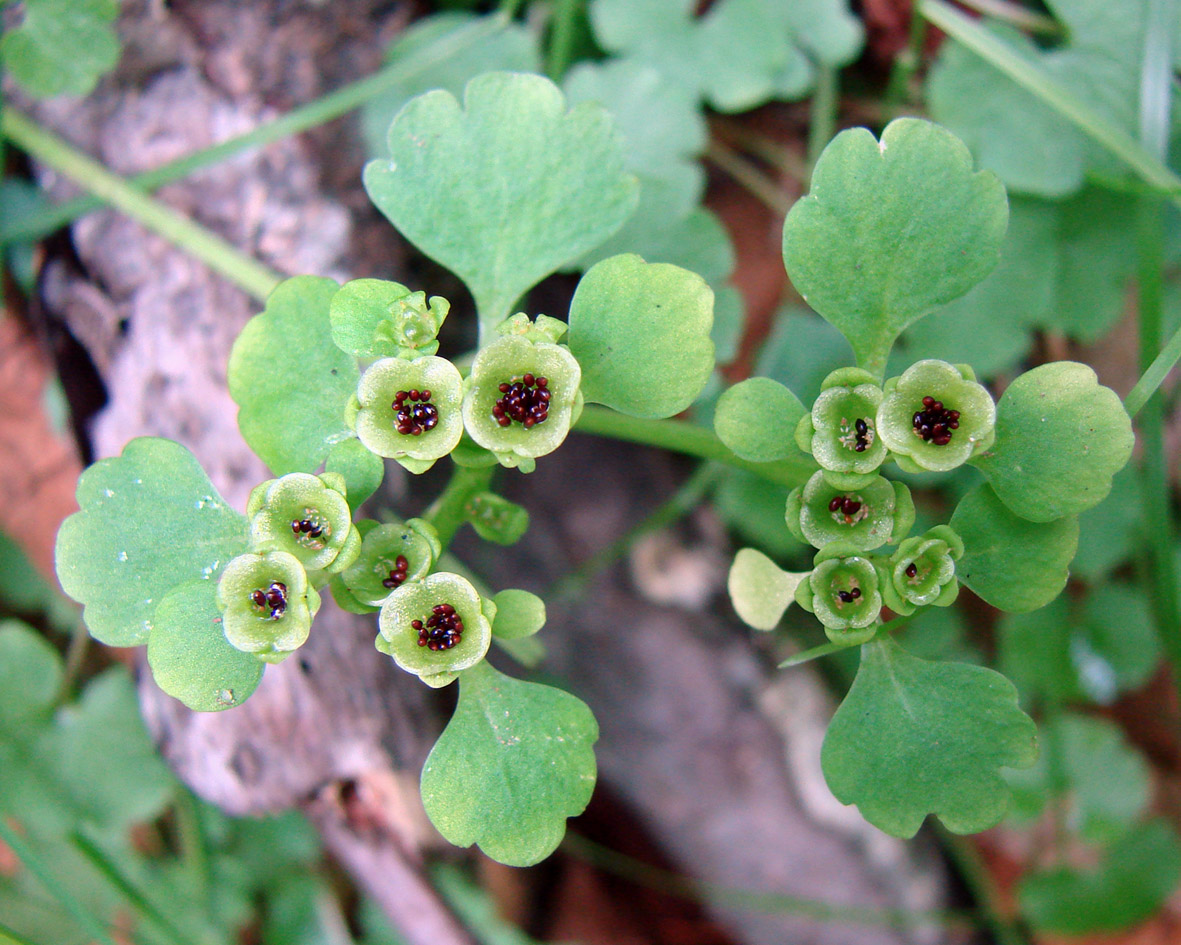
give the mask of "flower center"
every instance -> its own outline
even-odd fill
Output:
[[[912,423],[915,434],[925,441],[941,446],[949,443],[952,437],[952,431],[958,428],[960,415],[958,411],[945,408],[944,404],[929,395],[922,398],[922,410],[914,413]]]
[[[264,612],[269,611],[269,619],[276,620],[282,617],[287,607],[287,586],[281,582],[272,582],[265,591],[260,588],[253,591],[250,596],[252,602],[257,609]]]
[[[331,535],[332,528],[329,524],[317,510],[305,507],[302,517],[291,521],[291,528],[300,545],[314,549],[319,550],[325,547],[327,536]]]
[[[847,604],[852,603],[861,597],[861,591],[859,587],[853,587],[848,590],[841,590],[837,592],[838,600],[842,603]]]
[[[394,428],[400,434],[417,436],[435,427],[438,422],[439,414],[437,407],[429,402],[432,396],[430,390],[398,390],[391,406],[395,413]]]
[[[551,395],[548,389],[548,379],[544,377],[536,377],[529,372],[520,377],[514,377],[511,381],[499,384],[498,389],[502,395],[492,407],[492,416],[501,427],[508,427],[514,421],[520,423],[527,429],[546,420]]]
[[[868,511],[859,497],[847,496],[836,496],[828,503],[828,508],[834,520],[839,524],[852,525],[868,517]]]
[[[388,571],[388,576],[382,580],[382,586],[391,589],[398,587],[407,580],[408,570],[408,559],[403,555],[398,555],[394,563],[394,567]],[[383,563],[382,568],[384,571],[384,565],[388,564],[388,560]]]
[[[418,646],[424,646],[433,651],[449,649],[460,643],[464,627],[462,620],[452,605],[443,603],[434,606],[431,615],[425,620],[411,620],[411,626],[418,634]]]
[[[917,564],[913,561],[906,566],[905,573],[907,578],[913,580],[917,578],[918,572]]]

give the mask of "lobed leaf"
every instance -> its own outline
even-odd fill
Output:
[[[1063,590],[1068,577],[1068,567],[1078,546],[1078,519],[1070,516],[1044,523],[1032,522],[1013,513],[987,484],[982,484],[963,497],[948,524],[964,541],[965,551],[956,568],[958,578],[982,599],[1000,609],[1016,613],[1031,611],[1048,604]]]
[[[714,347],[710,335],[713,317],[713,292],[699,275],[669,264],[644,262],[638,255],[621,255],[602,261],[585,273],[573,297],[569,315],[569,347],[582,369],[581,391],[587,400],[600,403],[633,417],[666,418],[687,408],[703,389],[714,367]]]
[[[822,767],[832,793],[845,804],[856,804],[866,820],[895,837],[913,837],[927,814],[935,814],[953,833],[971,833],[989,828],[1002,819],[1010,792],[999,770],[1004,767],[1029,767],[1038,756],[1034,722],[1018,708],[1016,690],[1003,676],[984,667],[950,663],[934,663],[911,656],[888,638],[862,646],[862,662],[852,687],[830,724],[822,750]]]
[[[565,819],[583,811],[594,787],[596,764],[591,746],[598,737],[598,726],[585,704],[568,693],[547,686],[511,679],[484,662],[461,674],[459,702],[455,714],[428,757],[422,773],[422,799],[432,823],[448,841],[461,847],[476,843],[488,856],[507,865],[524,866],[541,861],[556,848],[565,832]]]
[[[248,549],[250,524],[218,495],[195,457],[181,445],[162,438],[133,439],[118,457],[98,461],[81,475],[76,493],[80,510],[65,520],[57,536],[56,561],[58,579],[67,594],[84,605],[84,619],[93,637],[111,646],[135,646],[148,642],[153,613],[161,599],[177,585],[200,579],[213,580],[230,559]]]
[[[782,252],[790,278],[807,303],[848,337],[860,365],[881,375],[894,340],[909,324],[965,293],[996,266],[1008,219],[1004,188],[991,172],[972,172],[971,157],[962,143],[942,127],[920,120],[903,117],[888,124],[879,143],[867,129],[842,131],[826,148],[814,169],[811,193],[794,205],[785,222]]]
[[[997,496],[1016,514],[1033,522],[1047,522],[1079,514],[1097,505],[1110,493],[1113,475],[1126,465],[1134,444],[1131,421],[1116,393],[1100,385],[1092,368],[1075,362],[1052,362],[1022,374],[1009,385],[998,403],[994,445],[971,461],[984,473]]]
[[[118,0],[24,0],[23,22],[0,38],[0,58],[4,66],[29,93],[38,97],[49,97],[61,94],[86,95],[92,90],[100,77],[117,64],[121,47],[113,25],[118,15]]]
[[[264,311],[250,320],[232,347],[227,375],[230,394],[239,406],[238,424],[245,440],[277,477],[293,472],[313,472],[325,461],[334,443],[352,436],[344,418],[346,404],[355,391],[360,377],[355,359],[334,345],[329,315],[331,299],[340,287],[334,280],[310,276],[298,276],[283,281],[268,297]]]
[[[401,232],[422,251],[460,276],[474,295],[485,333],[506,317],[517,298],[543,278],[594,248],[619,228],[636,207],[638,184],[623,168],[621,142],[605,110],[588,102],[567,112],[563,94],[543,76],[491,72],[473,79],[466,88],[462,107],[451,94],[438,90],[411,100],[396,117],[389,131],[390,160],[374,160],[365,167],[364,182],[371,199]]]

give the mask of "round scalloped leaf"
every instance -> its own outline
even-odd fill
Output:
[[[162,690],[196,711],[218,711],[239,705],[249,697],[260,682],[265,664],[253,655],[236,649],[227,641],[222,628],[222,616],[217,600],[217,585],[211,581],[198,581],[176,588],[161,601],[153,616],[147,658],[155,680]]]
[[[1068,576],[1068,567],[1076,551],[1079,531],[1077,518],[1069,517],[1046,523],[1031,522],[1016,515],[1005,506],[987,484],[981,484],[961,500],[950,521],[951,528],[964,540],[965,554],[956,565],[957,577],[977,595],[999,609],[1015,613],[1032,611],[1052,601],[1064,589]]]
[[[433,824],[448,841],[460,847],[476,843],[491,858],[511,866],[527,866],[541,861],[555,849],[564,835],[566,819],[581,813],[590,799],[597,772],[592,746],[598,737],[598,725],[586,705],[569,693],[543,685],[511,679],[484,662],[461,674],[459,702],[453,717],[424,764],[421,787],[424,806]]]
[[[785,263],[793,284],[811,306],[849,339],[860,365],[881,376],[893,341],[909,324],[969,290],[992,270],[999,258],[1008,218],[1004,188],[991,172],[973,172],[970,153],[950,132],[929,122],[904,117],[888,124],[879,143],[867,129],[842,131],[824,150],[813,173],[811,193],[794,205],[785,222],[783,248]]]
[[[313,472],[325,461],[333,444],[352,435],[344,419],[345,408],[360,379],[356,361],[333,343],[329,314],[330,301],[340,287],[331,279],[300,275],[283,281],[268,297],[264,311],[249,321],[232,348],[227,375],[229,391],[240,409],[237,422],[245,440],[277,477],[292,472]]]
[[[799,399],[785,386],[770,378],[752,377],[737,384],[725,391],[719,399],[714,414],[715,431],[724,444],[740,458],[756,462],[770,462],[801,454],[792,433],[806,411]]]
[[[730,569],[728,579],[728,591],[735,610],[744,622],[758,630],[772,630],[777,626],[784,613],[794,600],[797,586],[808,576],[808,572],[794,573],[783,571],[766,555],[752,548],[740,549]]]
[[[203,578],[215,587],[215,579],[229,560],[248,549],[249,521],[221,499],[195,457],[185,447],[169,440],[145,437],[129,441],[121,456],[98,461],[82,474],[76,491],[80,510],[65,520],[57,536],[56,561],[58,579],[67,594],[84,605],[84,619],[93,637],[111,646],[137,646],[148,641],[152,615],[162,597],[178,585]]]
[[[100,77],[115,66],[120,56],[120,44],[114,25],[118,15],[118,0],[25,0],[21,25],[6,33],[0,41],[0,58],[4,66],[29,93],[39,98],[62,94],[87,95]]]
[[[1100,503],[1110,493],[1113,476],[1126,465],[1135,442],[1131,421],[1115,392],[1099,384],[1093,369],[1083,364],[1068,361],[1045,364],[1021,375],[1008,386],[998,404],[994,445],[972,461],[985,475],[998,497],[1016,514],[1033,522],[1047,522],[1084,512]]]
[[[714,346],[710,337],[713,315],[713,292],[700,276],[671,264],[647,263],[634,253],[607,258],[593,267],[581,278],[570,307],[568,344],[582,369],[581,390],[588,401],[601,403],[634,417],[665,418],[685,410],[702,391],[714,367]]]
[[[385,467],[382,458],[371,452],[354,436],[333,444],[329,451],[325,464],[325,472],[338,474],[344,477],[349,505],[354,511],[376,491],[384,477]]]
[[[822,768],[831,791],[844,804],[855,804],[868,821],[894,837],[912,838],[928,814],[934,814],[954,833],[972,833],[994,826],[1004,815],[1010,791],[999,770],[1004,767],[1024,768],[1033,764],[1037,756],[1036,725],[1018,707],[1016,689],[1002,675],[984,667],[953,663],[937,663],[913,657],[888,638],[863,646],[861,664],[852,687],[830,724],[822,749]]]
[[[374,203],[419,249],[460,276],[474,295],[485,332],[505,318],[516,300],[540,280],[603,242],[634,212],[638,197],[638,182],[623,170],[622,142],[606,110],[590,102],[567,111],[564,96],[553,83],[541,76],[490,72],[471,80],[465,90],[463,106],[447,91],[430,92],[409,102],[396,116],[389,133],[391,159],[370,161],[364,172],[365,187]]]

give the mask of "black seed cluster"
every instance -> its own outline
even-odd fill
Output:
[[[947,445],[952,437],[952,431],[958,428],[960,415],[958,411],[946,409],[943,403],[930,396],[925,396],[922,400],[923,410],[915,412],[912,419],[915,434],[924,440],[937,445]]]
[[[464,627],[462,620],[452,605],[443,603],[434,606],[431,614],[426,621],[418,620],[411,621],[411,627],[418,632],[418,646],[424,646],[433,651],[449,649],[460,643]]]
[[[858,418],[855,422],[854,428],[856,433],[854,449],[857,452],[863,452],[870,444],[870,437],[868,425],[864,419]]]
[[[856,515],[862,508],[862,503],[849,496],[836,496],[828,504],[829,511],[835,514],[839,513],[844,515],[846,524],[852,524],[852,516]]]
[[[307,535],[309,538],[316,539],[321,538],[324,532],[324,528],[306,516],[305,518],[291,521],[292,532],[297,536]]]
[[[253,604],[258,608],[269,611],[269,619],[279,619],[284,613],[287,607],[287,586],[281,582],[272,582],[266,590],[256,589],[250,595]]]
[[[395,561],[395,567],[389,571],[387,578],[383,579],[382,586],[391,589],[396,588],[406,581],[408,574],[408,559],[403,555],[398,555]]]
[[[837,592],[837,596],[842,603],[851,603],[861,597],[861,592],[860,588],[855,587],[850,590],[842,590]]]
[[[547,377],[536,377],[529,372],[521,377],[499,384],[498,389],[502,395],[492,407],[492,416],[501,427],[507,427],[514,421],[520,423],[527,429],[547,419],[550,396]]]
[[[430,390],[412,389],[408,391],[400,390],[396,392],[392,408],[395,412],[394,428],[400,434],[417,436],[435,427],[438,423],[439,415],[437,407],[429,402],[432,396]]]

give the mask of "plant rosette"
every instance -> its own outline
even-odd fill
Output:
[[[797,603],[820,620],[830,641],[841,646],[859,645],[871,639],[876,631],[883,603],[879,585],[879,574],[870,558],[858,554],[858,549],[842,542],[835,542],[818,552],[814,560],[814,570],[796,587],[795,598]]]
[[[883,595],[887,606],[896,613],[904,615],[914,612],[916,608],[929,605],[950,606],[958,596],[959,587],[956,575],[956,563],[964,553],[963,540],[949,526],[939,525],[924,534],[904,540],[885,565],[886,573],[882,582]]]
[[[304,567],[296,557],[283,551],[271,551],[260,554],[247,553],[232,559],[221,574],[217,590],[218,605],[222,612],[222,626],[227,641],[238,650],[253,654],[265,662],[278,663],[306,641],[314,617],[320,606],[320,595],[309,584]]]
[[[461,406],[463,395],[463,380],[458,370],[445,358],[426,356],[413,359],[385,358],[373,363],[361,377],[355,398],[346,417],[363,445],[377,455],[395,460],[412,473],[424,473],[440,458],[447,455],[457,446],[463,433]]]
[[[403,523],[390,523],[373,528],[364,535],[360,552],[354,563],[341,574],[342,581],[356,599],[370,606],[380,605],[393,590],[406,583],[420,580],[428,575],[442,549],[437,533],[432,525],[421,519],[411,519]]]
[[[379,634],[375,644],[378,650],[392,657],[399,667],[418,676],[430,687],[439,688],[452,682],[460,671],[470,668],[483,659],[490,646],[492,622],[497,608],[491,601],[482,599],[471,583],[459,575],[447,572],[436,572],[419,581],[408,582],[393,590],[382,605],[379,617]]]
[[[888,543],[897,543],[908,533],[914,522],[915,510],[909,488],[902,483],[889,481],[876,474],[863,488],[843,489],[833,487],[822,471],[817,471],[803,487],[798,487],[789,494],[786,505],[786,525],[796,538],[820,549],[834,541],[844,542],[860,551],[868,551]]]
[[[262,483],[252,491],[247,504],[247,517],[251,520],[251,547],[257,551],[283,551],[295,556],[306,570],[336,572],[348,567],[356,558],[361,548],[361,537],[351,519],[351,511],[347,502],[345,481],[339,474],[326,472],[320,476],[303,473],[294,473]]]
[[[997,407],[987,390],[977,382],[970,367],[930,359],[917,362],[901,375],[886,382],[885,394],[877,413],[878,433],[902,469],[913,472],[951,470],[961,465],[993,443]]]
[[[581,371],[579,364],[566,347],[547,341],[531,341],[523,334],[509,334],[479,351],[465,384],[466,392],[463,404],[463,422],[473,441],[493,453],[501,465],[527,472],[534,470],[536,458],[550,453],[562,443],[581,411],[583,400],[580,389]]]
[[[853,489],[867,484],[887,457],[887,448],[877,433],[877,412],[883,398],[883,392],[870,372],[855,368],[843,368],[833,372],[825,379],[811,412],[802,418],[795,432],[797,442],[801,449],[811,453],[835,487]]]

